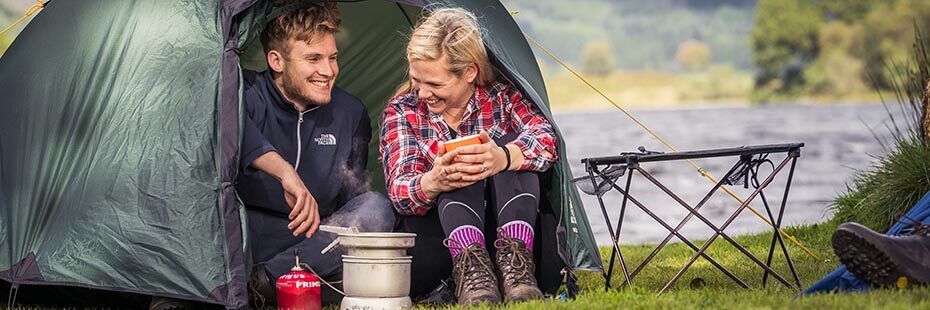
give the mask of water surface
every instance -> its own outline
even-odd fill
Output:
[[[873,156],[887,153],[879,141],[890,141],[888,113],[882,104],[854,104],[814,105],[798,105],[720,107],[659,110],[633,110],[633,115],[660,134],[681,151],[753,145],[804,142],[786,204],[784,226],[822,222],[830,218],[829,206],[835,196],[843,192],[857,169],[867,169],[874,160]],[[581,158],[616,155],[622,152],[636,151],[639,146],[658,151],[669,151],[619,111],[609,111],[555,114],[555,118],[567,142],[568,157],[575,177],[585,174]],[[644,168],[693,206],[714,185],[684,161],[642,164]],[[635,175],[630,192],[673,227],[686,215],[687,211],[641,176]],[[631,203],[627,211],[620,242],[625,244],[661,241],[668,231]],[[701,212],[714,224],[721,225],[740,204],[721,191],[710,199]],[[610,237],[596,198],[582,194],[587,214],[598,244],[610,244]],[[740,234],[766,230],[768,225],[747,210],[738,216],[726,232]],[[736,158],[695,160],[694,161],[717,179],[734,163]],[[769,204],[774,207],[781,203],[787,175],[787,168],[766,191]],[[707,238],[713,232],[695,218],[682,229],[686,237]],[[613,222],[617,219],[620,209],[621,195],[609,192],[604,199]],[[733,190],[742,197],[747,197],[751,191],[738,187]],[[759,198],[751,205],[764,214],[765,210]],[[776,165],[785,157],[772,155]],[[772,169],[766,166],[760,172],[767,175]],[[897,107],[890,107],[896,114],[900,115]]]

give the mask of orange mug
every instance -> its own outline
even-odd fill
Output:
[[[478,134],[474,134],[476,135],[471,135],[454,139],[453,140],[445,141],[444,144],[446,152],[451,152],[457,148],[469,145],[473,145],[480,144],[481,142]]]

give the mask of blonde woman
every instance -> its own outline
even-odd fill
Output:
[[[456,285],[456,296],[460,304],[524,300],[542,298],[536,281],[532,251],[540,188],[538,172],[546,171],[557,158],[556,136],[551,125],[538,108],[511,85],[495,80],[475,16],[463,9],[447,8],[434,11],[413,30],[406,54],[409,64],[409,79],[389,102],[382,117],[381,152],[390,199],[401,218],[400,230],[418,233],[414,250],[412,295],[421,294],[436,286],[451,272]],[[481,143],[445,152],[444,141],[479,133]],[[490,245],[496,253],[493,264],[488,249]]]

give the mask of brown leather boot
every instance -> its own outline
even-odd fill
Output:
[[[505,237],[501,237],[496,240],[494,244],[497,249],[496,255],[498,267],[502,279],[501,284],[505,301],[509,302],[514,301],[523,301],[535,299],[541,299],[543,295],[537,284],[535,277],[535,266],[532,255],[526,247],[523,241],[515,238]]]
[[[455,294],[459,305],[470,305],[483,302],[494,303],[499,303],[501,299],[500,293],[497,287],[497,279],[493,271],[493,266],[487,250],[479,244],[473,244],[468,247],[463,249],[462,253],[454,258],[453,278],[456,286]],[[446,246],[452,246],[449,239],[446,239]]]

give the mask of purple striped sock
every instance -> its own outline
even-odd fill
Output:
[[[512,221],[502,225],[498,235],[498,240],[504,236],[517,239],[524,241],[527,249],[531,252],[533,251],[534,229],[530,224],[524,221]]]
[[[457,257],[464,249],[473,244],[477,243],[481,245],[481,247],[485,247],[485,242],[483,232],[475,226],[469,225],[465,225],[457,228],[450,233],[449,237],[452,241],[450,244],[454,246],[448,247],[453,258]]]

